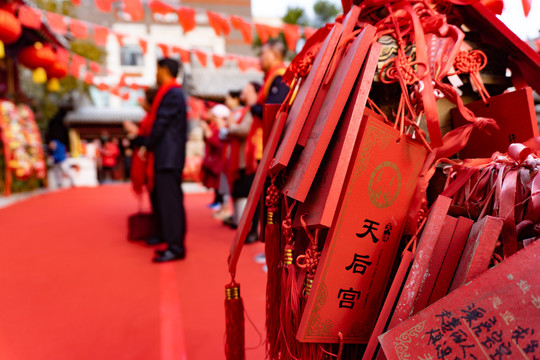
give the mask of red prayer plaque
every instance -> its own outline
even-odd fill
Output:
[[[249,193],[247,202],[241,218],[231,246],[228,262],[230,272],[234,274],[236,271],[236,266],[243,244],[251,226],[251,222],[260,198],[263,192],[264,184],[269,170],[269,166],[276,150],[280,135],[286,119],[286,113],[282,113],[277,116],[270,133],[267,145],[264,149],[263,153],[263,157],[257,169],[254,180]]]
[[[487,270],[503,225],[503,219],[486,215],[485,217],[473,225],[455,274],[450,289],[452,291],[465,284],[482,273]]]
[[[504,93],[487,99],[487,105],[481,100],[465,105],[478,117],[494,118],[501,130],[490,129],[491,135],[482,130],[477,129],[473,129],[468,142],[466,146],[459,152],[460,158],[490,158],[493,153],[497,151],[505,153],[508,149],[508,146],[513,143],[521,143],[531,138],[540,136],[537,121],[532,94],[532,90],[528,87],[508,93]],[[453,124],[455,128],[469,123],[459,113],[455,108],[452,112]]]
[[[428,304],[431,304],[445,296],[448,292],[456,269],[462,254],[471,229],[474,223],[472,220],[464,217],[459,217],[450,243],[442,265],[436,281]]]
[[[375,33],[375,28],[368,25],[354,41],[339,64],[321,108],[319,110],[317,118],[310,134],[308,142],[290,172],[283,190],[288,196],[299,201],[304,202],[334,131],[355,83]]]
[[[296,214],[306,215],[304,219],[308,227],[330,227],[337,208],[339,199],[356,140],[361,121],[377,65],[381,48],[380,44],[374,43],[371,47],[359,78],[362,81],[357,81],[353,93],[350,98],[345,112],[340,122],[322,162],[312,187],[308,194],[305,203],[301,203]],[[293,226],[300,227],[299,216],[297,215]]]
[[[287,166],[298,141],[298,138],[308,115],[334,53],[342,32],[342,24],[336,23],[323,43],[312,65],[312,68],[307,77],[301,84],[295,99],[289,111],[283,132],[280,144],[276,152],[275,158],[272,164],[272,171],[277,171]]]
[[[274,123],[278,112],[282,104],[264,104],[263,109],[263,119],[262,123],[263,133],[263,148],[265,147],[272,129]],[[254,121],[258,121],[255,118]]]
[[[379,337],[379,342],[388,360],[421,359],[501,360],[506,359],[540,359],[540,282],[537,274],[540,255],[540,241],[529,247],[523,249],[469,283]]]
[[[338,343],[338,332],[343,333],[345,343],[367,343],[376,320],[406,219],[406,215],[426,153],[426,148],[405,136],[398,143],[399,131],[375,118],[366,116],[362,121],[358,142],[355,148],[334,222],[327,235],[315,279],[297,333],[298,340],[303,342]]]
[[[416,307],[416,299],[427,276],[434,249],[437,241],[441,233],[451,202],[450,198],[440,195],[432,206],[421,236],[413,263],[393,314],[389,324],[389,328],[393,327],[409,318],[413,314],[419,310]]]

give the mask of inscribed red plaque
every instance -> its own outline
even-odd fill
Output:
[[[351,157],[358,134],[366,103],[379,57],[381,45],[375,42],[371,47],[361,73],[350,98],[348,104],[323,160],[312,187],[308,194],[305,202],[300,204],[296,214],[305,215],[304,219],[308,227],[330,227],[336,210]],[[295,216],[294,227],[300,226],[299,216]]]
[[[538,266],[540,259],[540,241],[521,250],[495,267],[487,271],[470,283],[460,288],[379,337],[379,342],[388,360],[419,359],[459,359],[463,360],[536,359],[540,358],[540,283],[538,275]]]
[[[290,172],[283,190],[290,197],[299,201],[304,202],[341,115],[360,72],[365,57],[372,42],[375,32],[375,28],[368,25],[351,44],[345,55],[339,64],[322,106],[318,111],[318,115],[310,134],[308,142]]]
[[[334,222],[327,235],[315,279],[297,333],[298,340],[305,342],[338,343],[338,332],[343,333],[345,343],[367,343],[376,320],[406,219],[406,215],[426,153],[424,147],[406,137],[397,142],[399,131],[377,119],[368,116],[363,118],[358,141],[355,148]]]
[[[494,129],[490,130],[491,136],[482,130],[474,128],[466,146],[459,152],[460,158],[490,158],[493,153],[497,151],[505,153],[511,143],[521,143],[533,137],[539,137],[539,133],[531,87],[526,87],[515,91],[498,95],[487,99],[487,104],[480,100],[466,105],[477,117],[493,118],[498,124],[500,131]],[[453,126],[458,127],[468,123],[455,108],[452,112]]]
[[[336,23],[326,38],[313,62],[311,70],[306,78],[301,84],[295,99],[289,111],[281,139],[281,142],[276,152],[275,158],[272,164],[272,171],[276,171],[281,169],[288,165],[291,156],[296,146],[300,134],[326,72],[334,53],[342,32],[342,24]]]

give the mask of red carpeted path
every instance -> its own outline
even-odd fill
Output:
[[[0,210],[0,358],[12,360],[117,360],[224,359],[224,285],[230,280],[226,271],[226,260],[233,233],[214,219],[205,205],[211,201],[211,194],[187,194],[185,199],[188,217],[187,258],[183,261],[164,264],[152,264],[153,248],[126,240],[128,215],[136,211],[137,203],[127,185],[112,185],[96,188],[72,189],[34,197]],[[260,332],[264,332],[264,292],[266,276],[261,266],[253,261],[254,256],[263,251],[263,244],[245,246],[238,270],[237,281],[241,284],[246,310]],[[247,359],[264,359],[264,345],[259,346],[260,338],[253,326],[246,322],[246,347],[257,347],[247,351]]]

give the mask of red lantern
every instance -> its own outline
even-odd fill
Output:
[[[0,9],[0,41],[6,44],[11,44],[18,40],[22,33],[22,28],[20,23],[18,19],[11,13],[3,9]]]
[[[50,45],[44,45],[38,42],[31,46],[22,49],[18,56],[19,62],[26,67],[31,69],[35,69],[39,67],[46,68],[50,67],[54,63],[56,59],[56,55],[52,49]]]
[[[55,78],[60,79],[64,77],[68,74],[68,69],[67,64],[58,62],[54,62],[52,65],[46,68],[47,78]]]

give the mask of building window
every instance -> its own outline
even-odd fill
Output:
[[[121,48],[121,66],[143,66],[143,54],[140,46],[136,45],[126,45]]]

